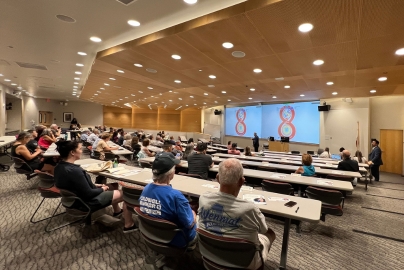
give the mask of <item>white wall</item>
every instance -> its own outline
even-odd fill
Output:
[[[13,94],[13,90],[7,86],[0,83],[0,136],[4,136],[5,135],[6,121],[6,113],[5,108],[6,98],[6,94],[10,94],[11,95]]]
[[[368,154],[369,146],[370,140],[369,142],[370,104],[369,98],[353,98],[353,103],[347,103],[339,99],[333,99],[321,100],[321,105],[325,100],[329,106],[331,104],[331,110],[327,112],[320,112],[320,144],[321,148],[329,147],[332,154],[333,153],[338,153],[341,146],[350,151],[352,155],[356,150],[357,124],[359,121],[359,140],[360,144],[359,149],[366,157]]]
[[[14,98],[10,98],[6,96],[6,104],[12,103],[12,109],[10,110],[6,110],[6,130],[19,130],[21,129],[22,103],[21,99]]]
[[[56,119],[52,122],[62,127],[69,127],[70,123],[63,123],[63,112],[72,112],[74,117],[77,119],[80,124],[84,126],[103,125],[103,109],[102,105],[86,102],[72,101],[68,101],[68,106],[63,106],[59,104],[59,101],[55,100],[50,100],[48,103],[46,99],[37,99],[30,97],[23,97],[23,101],[25,108],[24,123],[25,121],[25,129],[31,128],[31,120],[34,120],[37,125],[38,121],[38,111],[46,111],[53,112],[53,118]]]

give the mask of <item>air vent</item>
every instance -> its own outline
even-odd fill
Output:
[[[233,57],[240,58],[246,57],[245,56],[246,54],[244,52],[240,51],[235,51],[233,52],[232,53]]]
[[[157,70],[150,68],[148,68],[145,70],[151,73],[157,73]]]
[[[122,4],[127,6],[137,1],[138,0],[115,0],[118,2]]]
[[[56,15],[56,19],[57,18],[62,21],[69,23],[75,23],[76,21],[75,19],[68,16],[59,14],[60,15]]]
[[[18,65],[23,68],[37,69],[40,70],[47,70],[47,67],[43,65],[35,64],[31,63],[17,62],[16,61],[17,65]]]
[[[7,61],[3,59],[0,59],[0,66],[10,66],[10,63]]]

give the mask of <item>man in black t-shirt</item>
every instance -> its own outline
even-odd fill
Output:
[[[199,142],[196,148],[197,152],[188,156],[187,160],[188,162],[188,174],[195,174],[199,175],[204,179],[208,179],[208,174],[209,170],[214,164],[211,156],[206,154],[207,147],[206,143]]]
[[[32,138],[26,145],[27,149],[32,153],[34,153],[38,147],[38,143],[35,139],[37,136],[37,132],[34,130],[28,130],[27,132],[31,134]]]

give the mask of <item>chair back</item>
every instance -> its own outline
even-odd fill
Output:
[[[91,156],[92,158],[97,159],[99,160],[101,156],[101,153],[99,151],[93,150],[93,152]]]
[[[323,203],[331,205],[338,206],[340,205],[343,199],[343,196],[341,192],[336,190],[332,190],[315,187],[310,186],[306,188],[305,192],[308,197],[308,198],[318,200],[322,202]]]
[[[263,180],[261,184],[262,185],[262,189],[266,191],[271,192],[288,195],[294,195],[294,189],[291,184],[287,183],[280,182],[268,180]]]
[[[203,179],[200,175],[196,174],[189,174],[181,172],[180,172],[177,174],[184,176],[195,178],[199,179]]]
[[[314,155],[315,153],[315,151],[307,151],[307,154]]]
[[[89,215],[90,215],[91,211],[90,207],[86,204],[75,194],[74,193],[64,189],[59,189],[61,196],[62,196],[61,201],[62,205],[66,208],[66,213],[73,217],[80,218],[85,218]],[[82,205],[82,209],[74,208],[73,207],[76,201],[80,202]]]
[[[300,154],[300,151],[291,151],[292,154]]]
[[[30,174],[34,172],[34,170],[23,160],[17,157],[10,157],[13,159],[14,163],[14,167],[17,173],[20,174]],[[22,168],[25,165],[28,169],[29,167],[29,170]]]
[[[122,188],[123,194],[123,199],[126,204],[128,209],[133,212],[134,212],[134,207],[140,206],[139,199],[144,187],[139,185],[127,185],[129,184],[123,182],[119,182],[119,184]]]
[[[184,238],[185,242],[187,242],[184,232],[175,224],[169,221],[162,219],[150,217],[150,216],[142,212],[139,207],[135,207],[135,213],[138,215],[139,227],[140,232],[146,243],[151,249],[160,254],[171,257],[172,256],[177,256],[185,252],[188,246],[187,244],[184,248],[178,248],[168,244],[174,239],[178,232],[181,232]]]
[[[347,176],[341,175],[327,175],[327,177],[325,178],[330,179],[343,181],[352,182],[354,179],[354,177]]]
[[[246,240],[237,238],[232,238],[215,235],[205,230],[198,228],[197,230],[198,236],[199,248],[205,265],[210,269],[226,269],[228,268],[245,269],[249,266],[257,252],[262,251],[262,246]]]
[[[36,175],[37,174],[39,178],[38,189],[40,193],[43,198],[60,198],[61,196],[59,189],[55,186],[55,183],[54,176],[48,173],[39,171],[40,170],[35,170]]]

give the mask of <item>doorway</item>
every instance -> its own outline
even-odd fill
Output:
[[[53,114],[52,112],[39,111],[39,120],[38,122],[40,125],[44,125],[48,127],[52,124]]]
[[[380,129],[380,147],[382,151],[382,156],[383,164],[385,164],[380,167],[380,171],[393,173],[398,174],[402,174],[403,166],[403,130],[396,130]]]

